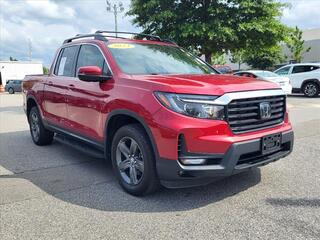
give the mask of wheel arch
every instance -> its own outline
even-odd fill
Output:
[[[320,80],[315,78],[310,78],[312,79],[307,79],[302,82],[301,89],[303,89],[304,85],[310,82],[313,82],[317,84],[320,89]]]
[[[158,159],[159,155],[156,143],[151,131],[151,130],[148,125],[143,118],[136,113],[129,110],[122,109],[118,109],[113,111],[109,114],[105,124],[104,134],[105,134],[104,138],[105,140],[104,145],[105,143],[105,156],[109,159],[111,155],[110,156],[112,140],[115,133],[120,127],[133,123],[137,123],[141,125],[147,135],[152,147],[156,159]]]
[[[38,108],[40,111],[38,103],[35,97],[31,95],[30,94],[27,98],[26,105],[26,113],[28,118],[31,108],[35,106],[38,107]]]

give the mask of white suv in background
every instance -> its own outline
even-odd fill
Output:
[[[241,76],[249,77],[254,78],[258,80],[260,79],[263,80],[274,82],[278,84],[279,84],[283,91],[287,94],[291,94],[292,92],[292,86],[290,83],[290,79],[287,77],[283,76],[279,76],[279,75],[269,71],[259,70],[249,70],[245,71],[241,71],[234,73],[234,75]]]
[[[309,97],[314,97],[319,95],[320,87],[320,63],[301,63],[297,64],[292,64],[284,66],[280,68],[275,71],[278,75],[287,76],[290,80],[291,84],[293,88],[293,92],[301,92],[305,95]]]

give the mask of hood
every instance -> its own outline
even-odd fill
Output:
[[[200,94],[211,95],[222,95],[229,92],[248,91],[258,90],[273,89],[279,89],[279,85],[268,81],[256,80],[252,78],[242,77],[230,75],[215,74],[213,75],[136,75],[131,78],[138,80],[143,80],[143,82],[147,82],[158,85],[157,88],[158,91],[164,91],[180,93]]]
[[[273,82],[278,83],[287,83],[291,80],[287,77],[283,77],[279,76],[280,77],[265,77],[263,78],[264,80]]]

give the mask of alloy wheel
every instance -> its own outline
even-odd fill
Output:
[[[144,161],[143,157],[142,152],[137,142],[133,139],[129,137],[123,137],[119,142],[117,146],[116,155],[116,160],[118,169],[123,180],[128,184],[132,185],[136,185],[140,183],[143,177],[144,171]]]
[[[34,112],[32,112],[31,115],[30,123],[32,136],[33,136],[34,140],[37,141],[39,140],[40,132],[39,118],[37,114]]]
[[[310,83],[305,86],[305,90],[304,91],[307,96],[314,96],[316,94],[317,90],[316,86],[313,84]]]

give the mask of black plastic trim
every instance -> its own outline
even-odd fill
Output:
[[[25,110],[24,108],[25,112],[25,113],[27,116],[28,119],[28,102],[31,98],[34,102],[35,100],[36,105],[40,112],[41,116],[43,116],[41,108],[40,108],[37,100],[35,96],[31,95],[27,95],[25,105]]]
[[[77,139],[80,141],[82,141],[97,148],[104,151],[104,146],[103,142],[99,142],[97,141],[81,135],[77,133],[75,133],[71,131],[61,127],[53,124],[46,120],[42,120],[44,125],[47,129],[57,133],[66,135],[73,138]]]
[[[259,151],[261,150],[261,139],[257,139],[243,142],[234,143],[224,155],[219,165],[187,166],[183,166],[176,160],[165,159],[161,158],[157,163],[158,173],[161,182],[165,187],[172,188],[196,186],[206,184],[216,179],[232,175],[253,168],[266,165],[267,164],[278,160],[290,154],[293,148],[294,136],[293,131],[289,131],[285,132],[282,132],[282,144],[290,145],[286,149],[272,153],[267,156],[266,155],[261,157],[260,161],[256,161],[251,163],[237,164],[241,155],[248,153]]]
[[[141,124],[144,128],[151,142],[153,150],[155,154],[156,160],[159,159],[159,154],[156,143],[154,139],[153,135],[148,125],[142,117],[140,116],[135,112],[125,109],[116,109],[118,110],[114,110],[110,113],[109,114],[105,124],[105,131],[104,129],[105,137],[105,146],[107,146],[107,133],[108,125],[110,121],[111,118],[118,115],[126,115],[133,118]]]

